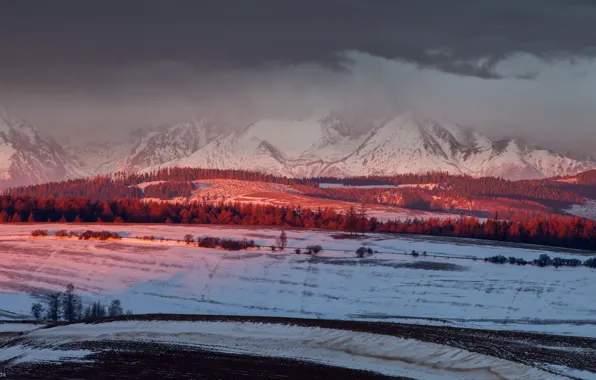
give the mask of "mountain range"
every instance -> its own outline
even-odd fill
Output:
[[[3,185],[28,184],[111,173],[116,171],[145,172],[165,167],[186,166],[210,168],[255,170],[280,175],[300,177],[317,176],[335,176],[388,175],[415,172],[440,171],[478,176],[496,176],[511,179],[530,179],[573,174],[596,167],[595,159],[569,154],[564,155],[532,145],[521,139],[492,140],[480,133],[451,123],[443,123],[406,113],[393,118],[371,122],[367,129],[357,128],[339,114],[332,112],[319,112],[309,116],[293,120],[270,119],[260,120],[230,133],[222,133],[219,122],[208,119],[201,119],[135,131],[126,139],[115,141],[95,141],[80,145],[64,147],[52,139],[43,138],[33,125],[0,114],[0,181]]]

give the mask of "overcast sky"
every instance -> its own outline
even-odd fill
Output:
[[[407,110],[472,126],[493,136],[517,135],[565,149],[577,149],[591,154],[596,139],[596,2],[589,0],[389,0],[385,1],[329,0],[100,1],[96,2],[7,0],[0,2],[0,106],[33,123],[41,130],[57,135],[79,134],[90,129],[117,131],[207,115],[241,123],[258,117],[293,116],[317,107],[346,108],[379,115]]]

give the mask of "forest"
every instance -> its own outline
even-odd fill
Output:
[[[464,175],[452,175],[441,172],[387,176],[376,176],[345,178],[319,177],[309,178],[289,178],[249,171],[191,168],[166,168],[149,173],[137,174],[119,173],[87,179],[81,179],[53,182],[32,186],[9,188],[3,194],[15,196],[27,195],[38,198],[59,198],[82,197],[87,199],[106,201],[117,199],[151,198],[164,200],[190,196],[197,188],[196,180],[228,179],[282,184],[309,196],[348,201],[359,203],[394,205],[415,209],[443,211],[486,217],[504,217],[509,218],[522,215],[528,217],[545,216],[558,213],[574,204],[583,204],[586,196],[596,198],[596,171],[580,173],[573,182],[556,179],[513,181],[490,177],[477,178]],[[327,182],[352,186],[389,185],[415,185],[404,188],[319,187]],[[136,185],[145,183],[144,190]],[[431,187],[418,186],[432,183]]]
[[[2,195],[0,199],[0,222],[89,222],[112,223],[172,223],[271,226],[281,226],[297,228],[316,228],[347,231],[351,233],[380,232],[462,237],[501,241],[537,244],[580,249],[596,250],[596,222],[590,219],[557,215],[546,217],[526,218],[522,216],[515,219],[489,219],[482,221],[474,217],[439,218],[381,221],[374,217],[368,217],[365,204],[342,213],[332,208],[312,210],[299,207],[281,207],[261,204],[178,202],[145,201],[138,199],[116,199],[109,201],[92,200],[81,197],[67,198],[39,198],[24,196]]]

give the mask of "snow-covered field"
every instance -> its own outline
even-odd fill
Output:
[[[49,361],[80,361],[93,352],[89,350],[54,350],[50,348],[71,343],[113,341],[155,342],[197,347],[239,354],[287,358],[355,369],[371,371],[391,376],[404,376],[420,379],[472,379],[476,380],[503,379],[561,379],[565,378],[526,365],[448,346],[392,336],[336,329],[297,326],[269,323],[227,322],[122,321],[96,324],[76,324],[32,331],[25,336],[26,344],[8,346],[0,350],[0,362],[13,359],[12,365],[30,362]],[[565,374],[566,368],[558,368]]]
[[[351,207],[359,207],[358,203],[322,198],[302,193],[288,185],[253,181],[231,180],[211,179],[213,180],[199,180],[193,181],[198,188],[190,198],[179,197],[165,201],[154,198],[143,198],[146,201],[181,202],[191,201],[210,202],[233,202],[272,205],[282,207],[293,207],[298,206],[313,209],[329,207],[341,212],[345,212]],[[380,220],[411,219],[417,218],[422,219],[433,217],[438,218],[454,217],[456,215],[440,212],[418,210],[389,205],[369,204],[367,208],[369,217],[375,217]],[[145,182],[135,185],[143,190],[148,186],[165,182],[163,181]],[[399,186],[411,187],[411,185],[401,185]],[[372,186],[362,186],[366,188]]]
[[[438,185],[433,183],[423,184],[411,184],[389,185],[347,185],[335,183],[320,183],[319,186],[321,188],[337,188],[370,189],[383,188],[387,189],[396,188],[424,188],[432,190]]]
[[[272,244],[280,230],[269,229],[158,225],[3,225],[0,240],[0,310],[27,315],[30,307],[46,289],[62,290],[71,281],[87,301],[121,299],[125,309],[131,309],[136,313],[172,313],[254,315],[365,320],[402,321],[460,326],[533,331],[596,337],[596,307],[589,302],[596,287],[596,271],[588,268],[542,268],[527,266],[498,265],[469,259],[503,254],[532,260],[546,251],[524,248],[487,245],[468,240],[454,242],[422,237],[397,237],[393,235],[372,235],[357,239],[336,239],[327,231],[287,231],[290,247],[304,247],[309,244],[321,244],[326,251],[317,257],[294,254],[292,248],[282,252],[259,251],[233,252],[197,248],[174,242],[149,242],[138,240],[133,236],[153,235],[181,240],[185,234],[253,239],[262,246]],[[126,239],[106,242],[53,238],[28,238],[34,228],[120,231]],[[352,252],[363,244],[380,252],[365,260],[354,258]],[[413,250],[428,251],[429,256],[415,258],[402,254]],[[580,257],[575,253],[545,252],[554,257]],[[446,258],[441,255],[457,256],[461,258]]]
[[[572,205],[569,209],[565,210],[568,214],[579,216],[583,218],[596,219],[596,200],[586,199],[586,202],[583,204],[576,204]]]

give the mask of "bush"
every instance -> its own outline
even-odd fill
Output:
[[[551,265],[553,263],[551,258],[546,254],[541,254],[537,260],[536,258],[533,262],[533,264],[538,266],[541,267],[545,267]]]
[[[586,260],[583,264],[585,266],[591,268],[596,268],[596,256],[595,258],[591,258]]]
[[[373,250],[370,248],[369,248],[362,246],[356,250],[357,257],[362,258],[366,255],[370,256],[371,255],[373,254]]]
[[[316,254],[323,251],[323,249],[321,245],[308,245],[306,248],[308,253],[311,254]]]
[[[98,239],[103,241],[111,239],[121,239],[121,237],[118,233],[114,232],[106,231],[95,231],[87,230],[78,235],[79,240],[83,240]]]
[[[255,244],[254,240],[249,240],[245,238],[241,240],[227,239],[219,239],[219,246],[224,249],[229,250],[244,250],[250,248],[254,248]]]
[[[55,235],[57,237],[61,237],[61,238],[69,236],[69,232],[68,234],[67,230],[62,229],[62,230],[57,231]]]
[[[188,245],[189,245],[194,242],[194,236],[191,234],[188,234],[184,235],[184,242]]]
[[[212,237],[207,236],[209,237],[199,238],[197,239],[197,243],[199,247],[206,248],[216,248],[218,244],[219,239]]]
[[[529,263],[525,260],[521,258],[519,258],[516,260],[516,264],[519,265],[524,265],[524,266],[528,264]]]
[[[558,258],[559,257],[552,259],[552,265],[556,267],[562,266],[577,267],[582,265],[581,261],[577,259],[566,259]]]
[[[508,260],[505,256],[501,255],[497,255],[497,256],[488,257],[484,259],[485,261],[498,264],[503,264],[507,262]]]
[[[552,259],[546,254],[542,254],[539,258],[529,262],[522,258],[518,258],[512,257],[507,258],[501,255],[497,256],[489,257],[484,259],[485,261],[494,263],[503,264],[507,262],[512,265],[522,265],[524,266],[531,263],[533,265],[541,267],[553,266],[557,267],[564,266],[573,267],[577,267],[582,265],[581,261],[577,259],[570,259],[556,258]],[[593,264],[596,268],[596,257]],[[584,262],[583,265],[587,265]]]
[[[48,231],[46,230],[37,229],[37,230],[32,231],[30,235],[32,237],[43,237],[48,236]]]
[[[214,237],[207,236],[202,238],[197,238],[197,246],[204,248],[221,248],[227,250],[244,250],[250,248],[254,248],[258,247],[253,240],[249,240],[245,238],[241,240],[229,239],[222,239]]]
[[[364,256],[366,252],[366,247],[359,247],[356,251],[356,253],[357,257],[361,258],[364,257]]]

